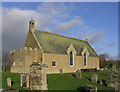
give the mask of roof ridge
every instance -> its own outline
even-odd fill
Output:
[[[85,40],[79,39],[72,37],[67,36],[58,34],[45,31],[37,30],[35,31],[38,31],[46,33],[55,35],[63,37],[69,38],[82,41],[87,42]]]

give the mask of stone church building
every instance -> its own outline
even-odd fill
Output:
[[[16,51],[14,50],[10,52],[10,58],[11,66],[10,71],[14,73],[29,73],[30,71],[30,65],[34,62],[41,62],[45,63],[48,67],[47,70],[47,74],[59,73],[60,69],[62,69],[63,73],[69,73],[74,72],[79,69],[99,69],[99,57],[87,40],[82,40],[74,38],[48,32],[35,30],[35,21],[33,20],[32,19],[29,23],[29,31],[23,49],[16,50]]]

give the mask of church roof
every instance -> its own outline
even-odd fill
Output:
[[[94,57],[98,57],[98,55],[96,53],[87,41],[82,40],[74,38],[61,35],[56,34],[43,31],[41,31],[35,30],[37,31],[33,32],[38,42],[42,48],[45,53],[49,53],[60,54],[66,54],[66,51],[68,47],[69,47],[72,43],[74,47],[77,52],[76,55],[81,55],[81,52],[84,47],[85,47],[87,48],[90,55],[88,55]]]

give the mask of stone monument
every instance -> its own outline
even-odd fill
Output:
[[[92,82],[98,83],[97,82],[98,78],[98,74],[93,74],[92,77]]]
[[[77,70],[76,73],[75,77],[78,79],[82,78],[82,71],[81,70]]]
[[[47,65],[41,62],[33,62],[31,66],[30,67],[30,89],[33,90],[47,90],[48,88],[47,89],[47,84],[46,71]]]

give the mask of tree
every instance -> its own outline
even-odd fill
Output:
[[[106,54],[101,54],[100,56],[99,54],[99,59],[100,63],[99,61],[100,67],[105,67],[107,62],[106,62],[108,58],[108,55]]]
[[[7,52],[3,51],[2,54],[2,65],[3,71],[7,71],[5,70],[9,71],[9,70],[10,66],[9,68],[10,62],[10,57],[9,52]]]

